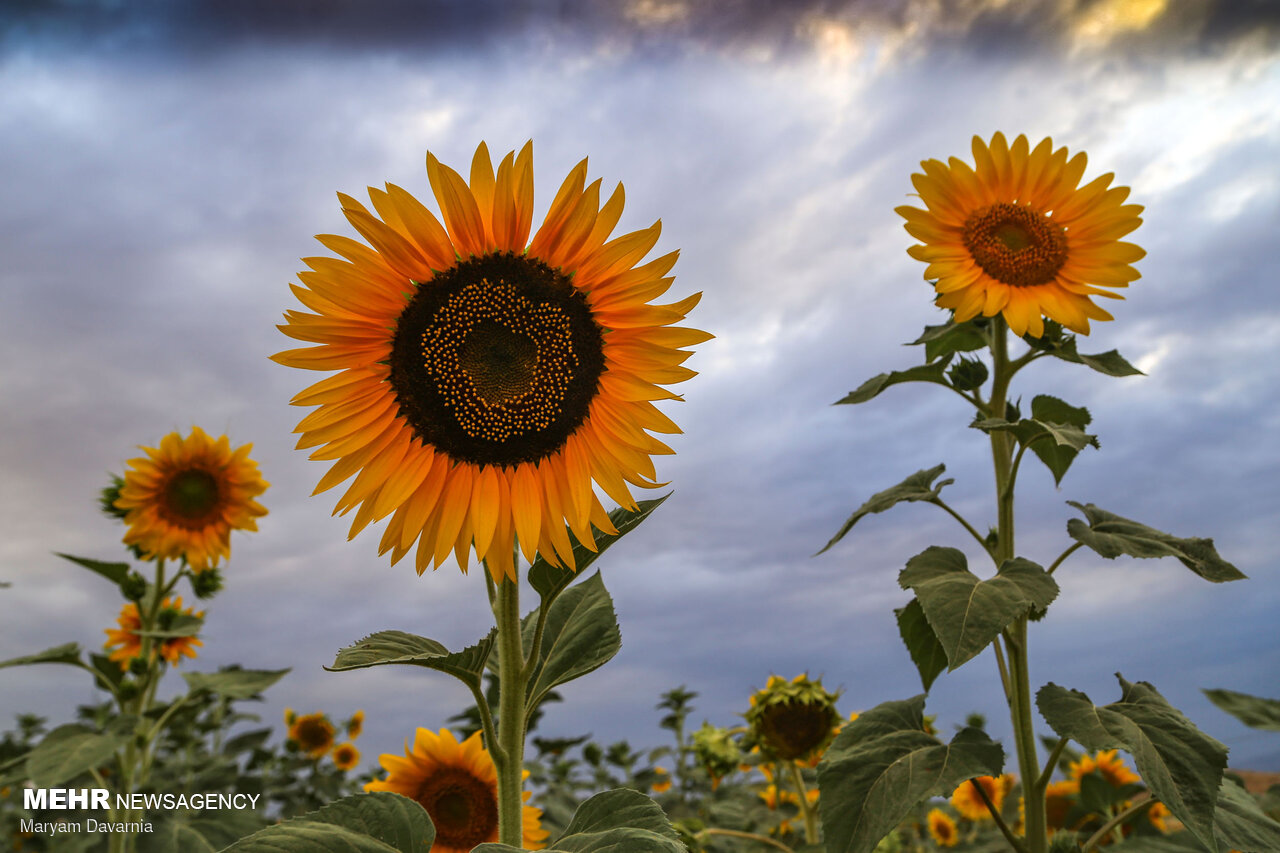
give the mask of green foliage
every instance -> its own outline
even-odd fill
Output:
[[[819,765],[818,778],[822,793],[820,803],[827,848],[832,853],[868,853],[919,805],[931,796],[948,796],[960,784],[971,777],[999,774],[1003,766],[1003,748],[978,729],[964,728],[947,744],[924,732],[924,695],[903,701],[886,702],[864,713],[842,730]]]
[[[1064,334],[1063,327],[1055,321],[1045,319],[1045,333],[1040,339],[1027,335],[1022,339],[1034,349],[1068,362],[1082,364],[1102,374],[1114,377],[1122,377],[1136,375],[1145,375],[1126,360],[1115,350],[1092,355],[1082,354],[1077,351],[1076,335]]]
[[[79,557],[55,551],[56,555],[91,571],[105,578],[122,589],[130,570],[130,564],[121,562],[105,562],[89,558]]]
[[[946,655],[949,670],[955,669],[981,652],[1017,618],[1045,610],[1058,594],[1057,583],[1039,566],[1022,558],[1006,561],[993,579],[981,580],[969,571],[964,554],[956,549],[933,546],[912,558],[899,576],[900,585],[915,591],[924,615]],[[927,641],[917,642],[917,647],[927,647]]]
[[[899,503],[920,501],[932,503],[938,502],[941,489],[955,481],[951,478],[934,482],[945,470],[945,466],[941,464],[930,469],[923,469],[911,475],[899,484],[875,494],[858,508],[846,521],[840,529],[818,553],[823,553],[840,541],[859,520],[870,514],[883,512]]]
[[[152,833],[143,833],[138,836],[138,853],[215,853],[238,839],[257,831],[262,827],[262,819],[256,813],[231,810],[224,811],[198,812],[177,811],[164,813],[155,823]]]
[[[869,401],[891,386],[908,382],[926,382],[935,384],[946,385],[946,369],[952,356],[948,354],[933,362],[909,368],[905,370],[879,374],[871,378],[842,398],[836,401],[835,405],[858,404]]]
[[[421,853],[429,849],[435,838],[435,831],[425,810],[414,801],[395,793],[375,792],[346,797],[313,812],[264,829],[225,848],[224,853],[279,853],[283,850],[306,851],[310,853]]]
[[[553,688],[594,671],[616,655],[621,645],[621,637],[612,600],[605,587],[600,572],[557,596],[546,612],[544,629],[538,647],[534,652],[536,661],[526,693],[530,707],[537,705]],[[522,620],[522,634],[526,653],[532,646],[539,614],[536,610]]]
[[[45,663],[60,663],[81,666],[80,656],[81,650],[79,644],[72,642],[53,647],[31,655],[23,656],[0,661],[0,669],[10,667],[31,665]]]
[[[604,791],[589,799],[580,806],[563,834],[546,848],[553,853],[686,853],[684,845],[659,806],[645,795],[626,789]],[[485,843],[474,848],[473,853],[520,853],[520,848],[496,843]]]
[[[113,761],[117,749],[122,748],[132,739],[137,722],[136,718],[124,716],[115,719],[107,731],[99,731],[77,724],[67,724],[54,729],[27,755],[25,772],[37,787],[53,787],[75,778],[88,771]]]
[[[1046,395],[1038,395],[1033,399],[1031,409],[1032,416],[1014,421],[1003,418],[979,418],[970,425],[985,432],[1005,431],[1013,435],[1020,448],[1031,450],[1050,470],[1058,485],[1080,451],[1087,446],[1099,447],[1096,436],[1085,434],[1084,429],[1092,420],[1087,409],[1072,406],[1057,398]]]
[[[247,699],[256,696],[274,684],[290,671],[289,669],[275,670],[248,670],[237,668],[225,668],[215,673],[183,673],[183,677],[192,692],[206,691],[232,699]]]
[[[986,318],[978,317],[963,323],[949,322],[945,324],[926,326],[923,333],[908,345],[924,345],[926,362],[931,362],[939,358],[948,357],[956,353],[977,351],[987,346],[986,330],[990,323]]]
[[[619,507],[609,513],[610,520],[617,531],[616,535],[597,532],[593,550],[575,541],[573,545],[575,569],[554,566],[539,555],[528,570],[528,581],[544,600],[555,597],[566,588],[606,551],[609,547],[643,522],[669,497],[669,493],[659,498],[637,502],[637,509],[632,511]]]
[[[1222,689],[1206,689],[1202,691],[1216,706],[1232,715],[1249,727],[1273,731],[1280,731],[1280,700],[1268,699]]]
[[[1173,556],[1200,577],[1215,583],[1244,579],[1246,576],[1233,565],[1220,557],[1211,539],[1202,538],[1182,539],[1103,510],[1093,505],[1067,501],[1085,515],[1086,521],[1072,519],[1068,521],[1067,532],[1074,539],[1106,558],[1113,559],[1123,554],[1140,558],[1155,558]]]
[[[365,638],[350,646],[340,650],[330,671],[342,671],[391,664],[420,666],[452,675],[474,689],[479,689],[482,674],[492,651],[495,635],[494,631],[477,643],[453,654],[438,641],[400,631],[380,631]]]
[[[935,632],[929,624],[918,598],[913,598],[906,606],[895,610],[901,637],[908,650],[921,678],[923,688],[926,692],[940,673],[947,668],[947,655]]]

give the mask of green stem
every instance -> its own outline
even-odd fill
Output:
[[[518,579],[505,578],[496,585],[495,610],[499,672],[499,713],[496,749],[491,749],[498,775],[499,842],[519,848],[523,846],[522,811],[523,758],[525,731],[525,697],[526,683],[523,672],[525,663],[521,635]]]
[[[774,847],[787,853],[795,853],[791,848],[773,838],[749,832],[717,828],[706,828],[699,831],[695,837],[699,840],[703,840],[707,836],[717,835],[734,838],[757,841]]]
[[[1040,777],[1035,781],[1035,788],[1036,792],[1042,792],[1046,790],[1060,758],[1068,743],[1068,738],[1060,738],[1047,759],[1044,771]]]
[[[806,844],[812,845],[818,843],[818,837],[817,816],[812,805],[808,800],[806,787],[801,769],[794,761],[788,762],[793,782],[796,787],[800,809],[804,822]]]
[[[1013,849],[1019,853],[1025,853],[1026,848],[1017,838],[1003,819],[1000,813],[980,783],[975,779],[970,779],[969,782],[985,805],[997,826]]]
[[[1075,542],[1061,553],[1050,566],[1047,570],[1047,574],[1053,574],[1056,570],[1070,555],[1083,546],[1082,542]]]
[[[1082,853],[1088,853],[1117,828],[1132,816],[1151,806],[1153,802],[1149,792],[1145,792],[1137,797],[1129,806],[1114,816],[1086,841],[1082,849]]]
[[[990,556],[994,557],[991,551],[991,547],[986,538],[980,535],[974,527],[962,516],[947,504],[940,498],[934,498],[931,502],[945,511],[953,517],[983,548]]]

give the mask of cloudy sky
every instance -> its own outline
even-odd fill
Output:
[[[252,444],[270,488],[260,534],[235,536],[225,592],[211,603],[197,670],[230,663],[294,671],[269,693],[263,712],[367,709],[366,757],[398,749],[416,725],[438,728],[470,699],[450,678],[395,668],[326,674],[336,650],[377,629],[398,628],[466,646],[490,625],[480,575],[447,567],[423,577],[376,556],[378,532],[346,541],[347,521],[329,517],[336,494],[309,497],[325,467],[293,449],[291,396],[315,378],[267,360],[292,343],[276,330],[302,256],[324,254],[312,234],[352,234],[333,195],[393,181],[427,199],[424,151],[462,168],[481,139],[499,156],[533,138],[540,214],[567,170],[589,154],[591,176],[627,185],[626,231],[663,220],[659,253],[681,249],[674,295],[705,292],[689,323],[717,335],[687,363],[701,374],[679,388],[687,399],[666,409],[686,430],[657,468],[675,496],[601,562],[625,641],[614,662],[563,690],[540,732],[659,745],[658,694],[681,683],[699,692],[694,719],[730,725],[770,674],[820,673],[848,712],[920,692],[891,611],[908,599],[895,580],[906,559],[933,543],[970,549],[962,531],[936,509],[912,504],[866,520],[832,552],[811,557],[862,500],[919,469],[947,463],[950,501],[982,526],[992,520],[989,460],[963,404],[935,388],[903,386],[859,408],[829,405],[872,374],[913,364],[919,352],[899,346],[941,319],[893,207],[906,203],[920,159],[969,155],[970,137],[1000,130],[1089,152],[1088,179],[1112,170],[1145,209],[1143,277],[1080,349],[1118,349],[1149,375],[1117,380],[1057,362],[1022,378],[1015,394],[1053,393],[1091,409],[1103,450],[1083,454],[1058,490],[1038,465],[1021,477],[1020,553],[1046,564],[1065,546],[1066,500],[1088,501],[1182,536],[1210,536],[1250,580],[1212,587],[1172,561],[1106,561],[1082,551],[1057,574],[1064,593],[1033,634],[1033,678],[1085,690],[1099,704],[1119,698],[1113,672],[1151,682],[1202,727],[1230,745],[1235,766],[1280,769],[1280,740],[1240,726],[1201,697],[1202,686],[1280,696],[1280,563],[1276,548],[1280,356],[1277,227],[1280,222],[1280,16],[1272,3],[1199,0],[924,0],[843,2],[530,0],[524,3],[159,2],[62,1],[7,5],[0,15],[0,466],[0,660],[71,640],[96,648],[119,609],[105,583],[52,556],[53,550],[117,560],[121,530],[96,512],[96,491],[144,445],[193,425]],[[60,721],[95,695],[79,672],[49,666],[0,672],[0,727],[25,710]],[[936,681],[928,705],[946,729],[976,709],[1007,733],[991,653]]]

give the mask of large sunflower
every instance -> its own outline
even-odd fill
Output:
[[[573,564],[568,527],[582,544],[593,548],[592,527],[615,533],[591,484],[627,509],[636,505],[628,486],[657,487],[651,455],[673,452],[649,434],[680,431],[651,401],[680,398],[663,387],[696,375],[680,364],[691,354],[682,349],[710,338],[705,332],[674,326],[698,303],[700,293],[668,305],[648,304],[669,288],[676,251],[638,266],[659,238],[660,224],[609,240],[623,208],[622,186],[601,206],[599,180],[585,186],[586,159],[569,173],[532,240],[532,144],[505,156],[495,173],[485,144],[477,148],[468,181],[427,153],[427,173],[444,222],[398,185],[369,189],[374,213],[346,194],[339,194],[345,216],[369,244],[325,234],[317,239],[344,258],[312,257],[293,292],[311,312],[288,311],[282,332],[317,345],[278,353],[274,360],[293,367],[340,371],[295,396],[293,404],[320,407],[298,423],[299,448],[318,447],[310,457],[335,463],[316,488],[317,493],[355,476],[334,512],[356,511],[350,536],[390,514],[379,548],[397,562],[416,544],[416,570],[440,566],[452,550],[465,571],[472,548],[497,579],[514,575],[513,546],[516,541],[525,557]]]
[[[184,558],[195,573],[218,564],[219,559],[230,556],[230,530],[256,530],[256,519],[268,511],[253,499],[269,487],[260,475],[256,462],[248,457],[253,444],[245,444],[233,451],[225,434],[215,441],[196,426],[185,440],[176,432],[164,436],[158,449],[143,447],[148,456],[130,459],[115,507],[126,511],[124,543],[138,546],[148,558]]]
[[[937,305],[954,310],[956,322],[1002,313],[1014,333],[1041,337],[1045,316],[1079,333],[1089,333],[1089,319],[1110,320],[1113,316],[1092,302],[1090,296],[1124,298],[1104,288],[1123,288],[1141,276],[1131,264],[1146,255],[1139,246],[1119,240],[1141,224],[1142,205],[1124,204],[1130,188],[1110,185],[1115,175],[1109,173],[1079,187],[1087,159],[1082,151],[1069,159],[1066,147],[1055,149],[1047,137],[1031,150],[1025,136],[1019,135],[1010,147],[999,131],[988,144],[975,135],[972,145],[975,168],[953,156],[946,164],[934,159],[921,162],[925,173],[911,176],[925,209],[902,206],[895,210],[907,220],[905,229],[922,243],[908,249],[911,256],[927,263],[925,279],[936,279]]]
[[[484,748],[478,732],[460,743],[448,729],[441,729],[439,735],[419,727],[411,750],[406,742],[406,757],[382,753],[379,761],[388,774],[386,780],[376,780],[365,784],[365,791],[391,791],[413,799],[423,806],[435,826],[436,838],[432,848],[433,853],[467,853],[479,843],[498,841],[497,773],[491,757]],[[525,804],[522,816],[524,849],[542,849],[549,833],[541,828],[541,810]],[[525,791],[522,796],[527,801],[531,792]]]
[[[117,619],[118,629],[103,629],[108,638],[103,648],[112,650],[108,659],[118,661],[122,670],[127,670],[131,661],[142,654],[143,638],[141,634],[143,621],[137,604],[129,601],[123,607]],[[204,645],[197,636],[180,636],[161,639],[156,642],[152,655],[158,654],[171,665],[177,665],[183,657],[195,658],[197,654],[194,648]],[[182,608],[182,596],[162,599],[157,621],[162,625],[180,615],[203,616],[203,611],[193,614],[193,608]]]

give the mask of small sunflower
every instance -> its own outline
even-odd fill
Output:
[[[1140,246],[1119,240],[1141,224],[1142,205],[1124,204],[1130,189],[1110,186],[1115,175],[1108,173],[1080,187],[1088,157],[1082,152],[1069,159],[1066,147],[1055,149],[1047,137],[1032,150],[1022,134],[1009,147],[1003,134],[996,132],[988,144],[975,135],[972,146],[976,168],[952,156],[947,164],[932,159],[921,162],[925,173],[911,176],[925,210],[904,206],[895,209],[906,221],[906,231],[922,242],[908,250],[911,256],[928,264],[924,277],[936,280],[937,305],[954,310],[956,322],[1002,314],[1015,334],[1042,337],[1044,316],[1082,334],[1088,334],[1090,319],[1110,320],[1113,316],[1093,303],[1090,296],[1124,298],[1108,289],[1123,288],[1141,276],[1131,264],[1146,256]]]
[[[1118,750],[1100,751],[1091,756],[1087,754],[1069,765],[1069,771],[1073,779],[1078,783],[1081,777],[1096,771],[1113,787],[1121,787],[1141,781],[1140,777],[1130,769],[1123,759],[1118,756]]]
[[[126,512],[124,544],[139,547],[148,559],[185,559],[192,570],[197,573],[230,556],[230,532],[234,529],[256,531],[256,519],[268,511],[253,499],[269,487],[259,474],[257,463],[248,457],[253,444],[245,444],[233,451],[226,435],[214,440],[195,426],[185,440],[176,432],[165,435],[158,448],[142,447],[148,456],[130,459],[115,507]]]
[[[386,780],[376,780],[365,784],[365,791],[391,791],[414,799],[427,811],[437,831],[432,853],[467,853],[479,843],[498,841],[497,774],[492,759],[483,746],[478,732],[460,743],[448,729],[442,729],[438,736],[427,729],[418,728],[412,749],[406,744],[406,757],[382,754],[379,761],[388,774]],[[541,829],[541,810],[526,804],[523,808],[523,848],[542,849],[550,832]],[[525,791],[522,798],[528,799],[531,792]]]
[[[941,847],[955,847],[959,840],[959,835],[955,821],[946,813],[938,808],[934,808],[927,815],[928,832],[935,842]]]
[[[655,777],[654,781],[651,783],[650,788],[654,793],[664,793],[670,790],[672,786],[672,780],[668,771],[662,767],[654,767],[653,770]]]
[[[362,731],[365,715],[363,710],[357,710],[348,721],[346,725],[347,736],[352,740],[357,739]]]
[[[1066,829],[1066,818],[1074,806],[1079,794],[1079,781],[1075,779],[1067,779],[1050,783],[1046,788],[1045,794],[1046,800],[1046,813],[1047,825],[1054,829]]]
[[[771,674],[765,688],[750,696],[750,708],[746,715],[753,736],[767,757],[785,761],[807,761],[829,744],[842,721],[835,707],[836,695],[824,690],[820,679],[809,679],[808,674],[801,674],[789,682]]]
[[[299,751],[313,759],[321,759],[334,747],[336,729],[323,711],[315,713],[296,716],[288,731],[288,739],[297,744]]]
[[[683,349],[712,337],[704,332],[676,326],[698,302],[700,293],[668,305],[649,304],[670,287],[676,251],[641,264],[658,239],[661,224],[610,239],[624,206],[622,186],[601,206],[599,181],[586,185],[586,159],[569,173],[532,240],[533,145],[508,154],[495,171],[484,143],[476,150],[468,181],[427,153],[427,174],[444,222],[398,185],[369,189],[374,212],[344,193],[339,196],[346,218],[369,244],[327,234],[317,239],[344,258],[312,257],[293,292],[311,312],[288,311],[281,332],[315,346],[279,352],[273,360],[292,367],[340,371],[293,397],[293,404],[319,407],[298,424],[299,448],[318,447],[310,458],[335,462],[316,489],[319,493],[355,476],[334,512],[356,511],[350,535],[390,515],[379,549],[396,563],[415,546],[416,571],[440,566],[452,551],[465,572],[472,549],[497,579],[514,576],[513,545],[526,556],[574,566],[568,529],[583,546],[594,547],[592,528],[615,533],[592,483],[624,508],[635,508],[630,486],[657,488],[651,455],[674,452],[649,434],[680,432],[652,401],[681,398],[663,387],[696,375],[680,364],[692,354]]]
[[[119,645],[109,656],[109,660],[118,661],[122,671],[127,670],[131,661],[141,656],[144,638],[139,633],[143,627],[142,618],[136,602],[128,602],[122,608],[117,620],[118,629],[103,629],[109,639],[103,646],[106,650]],[[196,635],[157,639],[152,655],[157,653],[170,664],[177,665],[183,657],[195,658],[197,654],[194,648],[204,645]],[[182,609],[182,597],[163,599],[157,618],[158,625],[164,625],[180,615],[203,616],[203,611],[194,614],[192,608]]]
[[[330,757],[334,765],[339,769],[345,771],[353,769],[357,766],[360,760],[360,753],[353,743],[347,742],[338,745],[334,747]]]
[[[1159,832],[1167,834],[1169,830],[1168,820],[1172,817],[1171,811],[1161,801],[1155,801],[1147,811],[1147,817]]]
[[[992,816],[982,797],[972,784],[977,781],[998,812],[1001,808],[1007,789],[1002,777],[982,776],[964,782],[954,791],[950,799],[950,803],[962,817],[972,821],[992,820]]]

